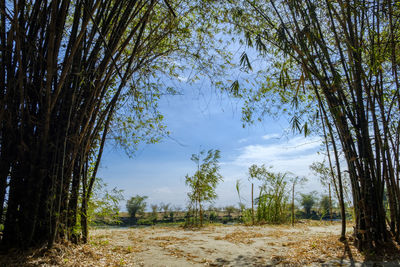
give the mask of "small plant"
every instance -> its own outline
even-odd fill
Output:
[[[312,242],[311,246],[314,250],[317,246],[318,245],[314,242]]]
[[[110,241],[108,240],[97,240],[90,242],[92,245],[97,246],[105,246],[109,245]]]
[[[218,197],[217,196],[215,191],[217,184],[222,180],[222,176],[219,173],[219,166],[220,150],[209,150],[208,152],[202,151],[198,154],[192,154],[191,160],[197,164],[197,170],[193,176],[186,175],[186,185],[190,187],[190,191],[188,195],[190,202],[188,211],[192,215],[188,217],[194,219],[186,222],[191,223],[197,226],[203,226],[203,220],[204,202],[211,202]]]
[[[152,204],[154,205],[151,205],[152,212],[151,213],[151,219],[153,222],[153,224],[156,223],[156,222],[158,218],[158,212],[159,208],[157,204]]]

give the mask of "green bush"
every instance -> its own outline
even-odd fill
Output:
[[[153,225],[154,223],[153,218],[142,218],[143,219],[139,219],[137,222],[137,225]]]
[[[242,215],[242,219],[243,223],[247,224],[251,224],[252,222],[252,211],[250,208],[248,209],[243,210]]]
[[[217,221],[218,217],[217,213],[215,211],[211,211],[209,214],[209,220],[210,222],[214,222]]]
[[[287,177],[288,173],[276,173],[271,171],[264,165],[261,166],[253,165],[249,169],[249,174],[251,179],[258,179],[261,183],[259,197],[255,199],[255,204],[257,205],[255,217],[258,223],[283,223],[289,220],[288,211],[288,200]]]
[[[185,216],[185,220],[184,227],[192,227],[197,224],[197,221],[193,214],[193,212],[190,208],[186,213]]]

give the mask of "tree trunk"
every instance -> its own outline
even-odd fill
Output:
[[[329,184],[329,209],[331,223],[333,221],[332,206],[331,190],[331,187],[329,182],[328,186]]]
[[[253,226],[255,224],[254,211],[254,200],[253,196],[254,188],[254,184],[252,183],[251,189],[251,193],[252,209],[252,222]]]
[[[293,182],[292,189],[292,194],[291,209],[291,222],[293,228],[295,220],[294,207],[294,194],[295,186],[295,182]]]
[[[204,226],[203,225],[203,215],[202,206],[200,202],[199,205],[199,211],[200,223],[200,227]]]

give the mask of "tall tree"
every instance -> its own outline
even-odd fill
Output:
[[[317,1],[313,0],[299,1],[246,1],[232,1],[231,18],[236,28],[243,32],[248,45],[254,47],[269,59],[268,73],[259,90],[254,90],[244,114],[246,118],[251,118],[252,111],[256,111],[260,103],[290,103],[294,116],[292,120],[294,127],[307,133],[310,129],[308,124],[301,122],[301,114],[309,122],[324,115],[333,127],[336,140],[344,154],[350,178],[355,212],[355,244],[361,250],[379,249],[380,244],[390,239],[385,220],[386,214],[383,204],[384,187],[388,189],[390,212],[389,224],[391,233],[399,240],[400,231],[399,148],[400,122],[396,119],[400,113],[398,68],[399,58],[398,51],[399,21],[395,19],[399,13],[398,5],[391,1],[361,1],[357,0],[339,1]],[[242,57],[244,65],[250,66],[250,61],[245,53]],[[323,107],[325,114],[318,113],[319,106]]]
[[[3,217],[4,208],[7,203],[4,225],[4,235],[1,243],[4,248],[17,247],[24,248],[47,243],[50,248],[56,240],[65,239],[87,241],[88,235],[87,221],[88,205],[91,196],[105,143],[111,137],[130,151],[132,146],[144,141],[155,142],[160,135],[153,134],[164,130],[160,123],[162,116],[156,110],[156,101],[163,93],[159,76],[166,74],[173,78],[185,71],[181,64],[174,62],[177,56],[197,70],[211,69],[207,59],[203,59],[204,47],[212,44],[209,26],[215,13],[204,11],[206,6],[202,1],[142,0],[135,1],[95,0],[10,1],[0,0],[0,221]],[[81,233],[76,232],[80,217]],[[218,64],[212,67],[213,72],[219,71]],[[215,55],[222,51],[215,49]]]

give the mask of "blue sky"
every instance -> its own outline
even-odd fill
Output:
[[[217,206],[236,205],[239,201],[235,187],[236,180],[240,178],[242,187],[241,193],[248,207],[251,202],[250,197],[251,184],[247,179],[247,168],[252,164],[265,164],[272,167],[276,171],[290,171],[299,176],[305,176],[310,180],[300,191],[307,192],[314,190],[323,191],[316,177],[312,176],[308,166],[314,161],[323,161],[323,156],[317,154],[321,146],[321,141],[319,137],[305,137],[297,135],[287,134],[288,122],[284,117],[278,120],[267,118],[262,122],[243,128],[241,120],[241,105],[236,101],[207,87],[191,86],[187,85],[182,95],[164,97],[160,103],[160,109],[165,118],[165,123],[171,133],[171,138],[165,138],[158,144],[142,146],[133,158],[126,156],[124,152],[110,146],[106,146],[98,176],[111,188],[116,187],[124,190],[125,200],[137,194],[148,196],[147,203],[151,204],[168,203],[185,208],[187,203],[187,193],[188,189],[185,185],[185,174],[193,175],[196,166],[190,159],[191,155],[201,150],[216,149],[221,150],[221,171],[224,181],[220,183],[217,189],[218,198],[213,205]],[[124,201],[120,208],[125,209]]]

